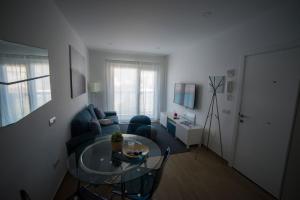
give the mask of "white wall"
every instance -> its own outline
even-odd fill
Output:
[[[107,89],[106,74],[106,65],[105,60],[117,60],[136,61],[140,61],[160,63],[160,66],[162,71],[161,84],[160,107],[160,111],[166,111],[166,78],[168,62],[167,56],[161,55],[146,54],[140,53],[121,51],[92,50],[92,48],[89,52],[89,77],[90,81],[95,81],[100,82],[102,90],[99,94],[90,94],[89,102],[94,104],[98,107],[104,110],[108,110],[107,100],[106,87]]]
[[[70,83],[69,60],[68,45],[70,44],[87,57],[87,49],[51,0],[45,1],[36,0],[24,1],[11,0],[1,3],[0,22],[0,39],[47,49],[49,50],[52,96],[52,101],[34,112],[22,120],[15,124],[4,128],[0,128],[0,156],[1,160],[0,171],[0,199],[20,199],[19,194],[19,189],[24,189],[28,191],[32,199],[52,199],[60,183],[66,172],[66,154],[65,143],[70,136],[69,125],[70,121],[75,113],[79,111],[87,102],[87,94],[74,99],[70,99]],[[58,121],[51,127],[48,126],[48,121],[52,116],[56,116]],[[59,159],[61,160],[55,170],[53,164]]]
[[[267,12],[262,15],[224,32],[201,41],[190,48],[180,50],[174,53],[169,57],[167,110],[171,112],[175,111],[179,112],[183,112],[184,108],[173,103],[174,82],[194,82],[200,85],[201,89],[199,102],[200,108],[194,111],[197,115],[197,123],[203,125],[209,104],[211,95],[208,91],[208,75],[226,75],[227,69],[235,69],[238,75],[235,83],[239,83],[241,78],[240,73],[243,63],[245,55],[278,48],[292,46],[290,45],[300,44],[300,10],[295,0],[293,4],[287,4]],[[223,141],[223,148],[225,159],[231,162],[233,158],[234,140],[235,125],[237,117],[239,90],[240,84],[237,85],[233,101],[227,101],[225,94],[218,95],[221,112],[220,116]],[[219,138],[214,127],[211,147],[215,152],[219,153]],[[230,110],[230,114],[222,113],[223,109]]]

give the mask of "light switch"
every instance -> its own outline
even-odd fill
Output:
[[[55,123],[56,119],[55,115],[54,117],[50,118],[49,121],[49,126],[51,126]]]

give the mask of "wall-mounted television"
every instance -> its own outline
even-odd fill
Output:
[[[174,92],[174,103],[181,105],[185,107],[193,109],[194,108],[196,91],[196,84],[186,83],[175,83]]]
[[[183,105],[184,101],[184,97],[185,85],[181,83],[177,83],[175,84],[174,93],[174,103],[181,105]]]
[[[184,106],[188,108],[194,108],[195,96],[196,89],[196,85],[194,84],[185,84],[184,101]]]

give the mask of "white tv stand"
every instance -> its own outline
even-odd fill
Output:
[[[201,138],[202,140],[202,127],[198,125],[188,125],[182,124],[187,121],[186,119],[179,117],[178,119],[174,119],[172,113],[161,112],[160,117],[160,122],[162,126],[166,127],[171,134],[183,142],[186,146],[188,149],[191,145],[200,144],[202,143]]]

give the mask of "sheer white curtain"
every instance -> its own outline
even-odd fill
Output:
[[[5,85],[1,84],[0,95],[0,99],[1,107],[0,105],[1,113],[1,125],[4,126],[11,123],[13,121],[17,121],[30,112],[29,103],[28,90],[27,85],[25,82],[11,85]],[[0,56],[0,76],[1,82],[12,82],[27,79],[27,74],[26,59],[19,57],[12,57]]]
[[[158,119],[159,108],[158,99],[160,93],[159,80],[159,67],[156,63],[151,63],[141,62],[140,65],[140,98],[139,102],[140,114],[142,114],[148,116],[152,119],[154,120]]]
[[[45,77],[43,78],[37,79],[33,81],[29,81],[28,84],[30,96],[30,104],[31,110],[33,110],[39,107],[51,99],[50,77]],[[49,64],[48,60],[41,57],[30,58],[30,56],[27,61],[28,65],[28,72],[31,78],[32,77],[39,77],[43,76],[48,75],[50,74],[49,69]]]
[[[158,112],[159,106],[158,102],[159,94],[159,65],[154,63],[142,62],[118,61],[106,60],[107,82],[107,101],[108,109],[117,111],[119,118],[121,122],[128,122],[134,115],[141,114],[149,116],[152,120],[156,120],[158,117]]]
[[[130,118],[138,113],[138,88],[139,90],[138,81],[138,68],[137,70],[138,62],[125,62],[111,61],[107,61],[107,73],[108,71],[107,82],[108,87],[107,90],[107,101],[109,110],[113,110],[117,111],[120,121],[129,121]]]

